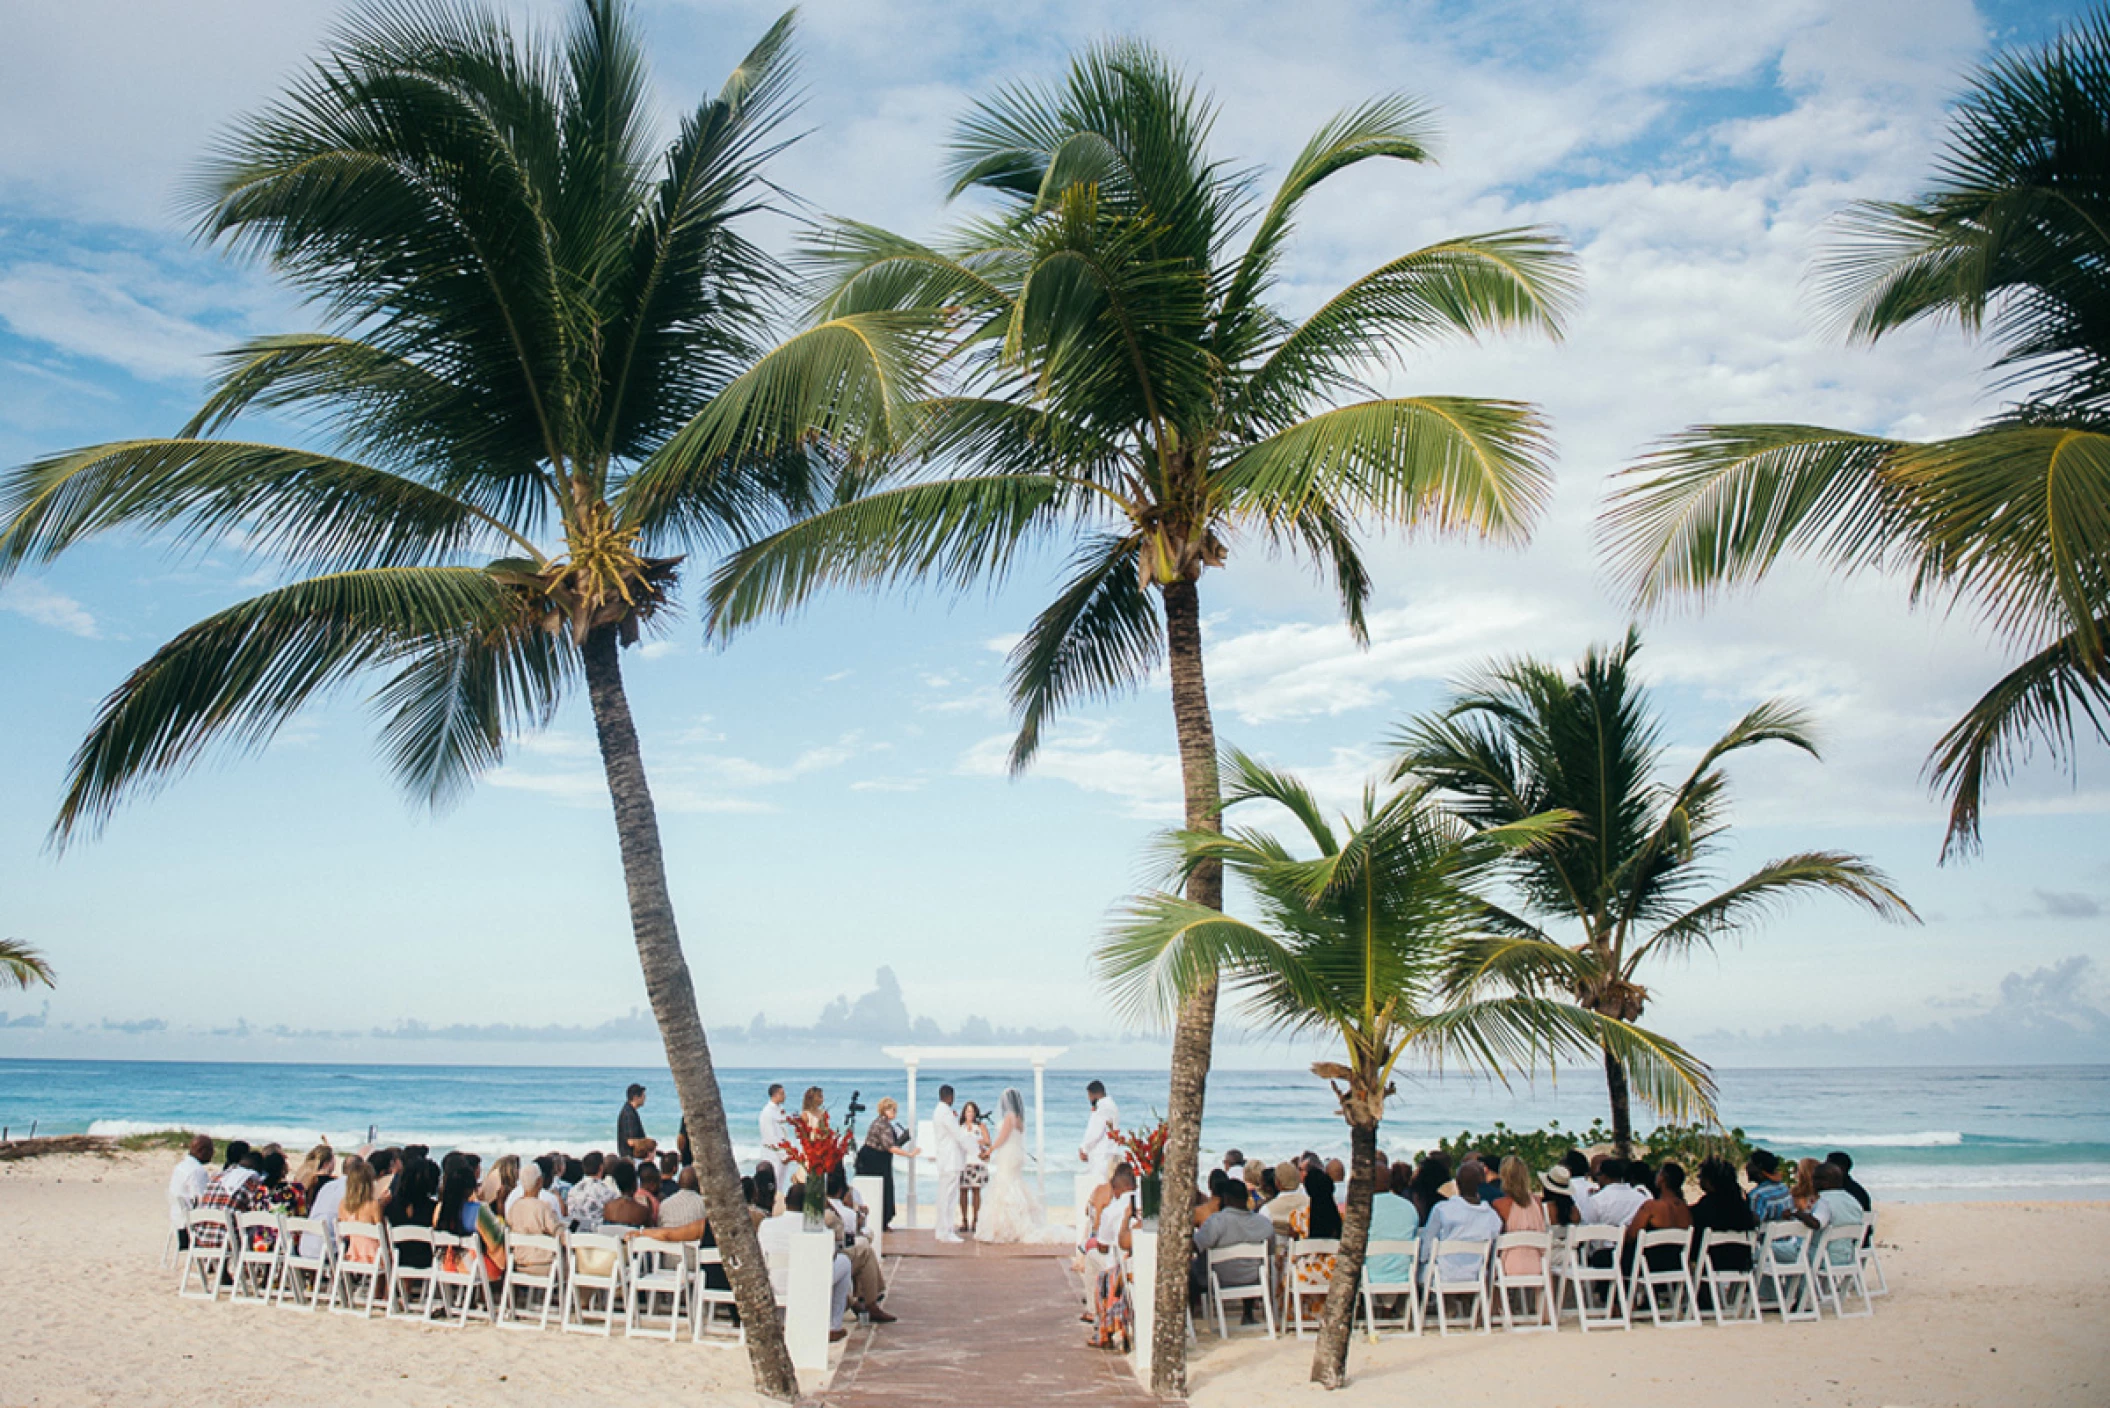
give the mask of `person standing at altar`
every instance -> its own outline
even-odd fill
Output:
[[[936,1240],[947,1243],[957,1243],[963,1240],[956,1222],[961,1212],[961,1192],[962,1174],[968,1159],[972,1137],[964,1128],[953,1105],[954,1088],[947,1084],[940,1087],[938,1103],[933,1112],[933,1155],[940,1184],[935,1227]]]
[[[1112,1166],[1122,1151],[1115,1137],[1119,1130],[1119,1112],[1115,1101],[1109,1096],[1103,1083],[1095,1079],[1088,1084],[1087,1091],[1091,1112],[1079,1151],[1079,1159],[1094,1178],[1102,1181],[1108,1178]]]
[[[759,1136],[762,1148],[762,1158],[771,1167],[778,1189],[785,1187],[789,1161],[778,1146],[788,1138],[788,1119],[783,1103],[785,1088],[781,1083],[769,1085],[767,1100],[758,1117]]]

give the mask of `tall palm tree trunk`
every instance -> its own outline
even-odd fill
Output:
[[[1348,1349],[1369,1239],[1370,1220],[1373,1208],[1377,1130],[1376,1123],[1352,1123],[1350,1179],[1340,1241],[1330,1288],[1323,1308],[1311,1374],[1312,1381],[1330,1390],[1345,1385]]]
[[[1607,1048],[1604,1052],[1604,1062],[1611,1110],[1613,1139],[1617,1156],[1623,1159],[1631,1158],[1633,1141],[1628,1078],[1623,1063]]]
[[[1153,1340],[1153,1391],[1162,1396],[1185,1397],[1188,1269],[1193,1253],[1193,1212],[1198,1179],[1199,1141],[1211,1055],[1218,986],[1213,976],[1195,990],[1180,1009],[1174,1030],[1167,1115],[1169,1130],[1163,1165]],[[1163,586],[1172,699],[1183,774],[1186,828],[1219,831],[1221,803],[1216,744],[1204,677],[1198,593],[1195,583],[1182,581]],[[1221,910],[1223,898],[1221,866],[1213,862],[1195,868],[1185,890],[1190,902]]]
[[[585,676],[613,806],[635,938],[647,990],[701,1174],[702,1192],[740,1313],[758,1392],[780,1400],[795,1401],[800,1390],[776,1314],[774,1295],[756,1233],[745,1209],[728,1124],[668,891],[655,812],[622,679],[616,630],[606,626],[590,633],[583,652]]]

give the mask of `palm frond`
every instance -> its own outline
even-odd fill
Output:
[[[178,545],[217,546],[238,534],[251,552],[325,570],[426,564],[448,559],[475,545],[496,546],[501,539],[533,554],[534,546],[491,517],[435,488],[371,466],[308,451],[226,440],[175,439],[122,441],[75,450],[22,466],[0,480],[0,581],[25,564],[45,563],[87,537],[122,527],[173,530]]]
[[[1886,874],[1858,855],[1818,850],[1776,860],[1662,925],[1631,953],[1629,968],[1656,952],[1680,955],[1734,936],[1755,919],[1774,913],[1802,894],[1833,893],[1854,901],[1879,917],[1892,922],[1919,921],[1916,912],[1893,887]]]
[[[1539,413],[1523,403],[1454,397],[1419,397],[1364,402],[1321,413],[1249,446],[1219,472],[1223,494],[1237,509],[1278,525],[1292,522],[1320,498],[1348,513],[1448,534],[1470,531],[1501,541],[1518,542],[1528,536],[1551,493],[1550,446]]]
[[[375,695],[374,703],[384,716],[380,743],[398,785],[424,806],[440,811],[458,802],[481,774],[503,761],[507,739],[549,724],[568,686],[576,683],[579,661],[558,635],[543,630],[469,629],[435,637],[415,648]]]
[[[1636,1095],[1663,1116],[1678,1121],[1715,1120],[1714,1083],[1709,1066],[1676,1043],[1640,1027],[1584,1009],[1572,1002],[1541,996],[1518,995],[1461,1004],[1427,1016],[1417,1029],[1417,1045],[1433,1054],[1438,1063],[1462,1057],[1495,1072],[1556,1066],[1560,1059],[1610,1051],[1626,1069]]]
[[[55,987],[55,972],[40,951],[28,944],[10,939],[0,939],[0,980],[25,990],[35,983],[41,983],[47,987]]]
[[[211,746],[224,741],[245,752],[261,749],[307,700],[365,668],[390,665],[460,638],[509,631],[517,621],[510,599],[485,572],[468,568],[417,567],[373,569],[308,579],[247,600],[192,625],[161,648],[106,699],[74,759],[52,839],[62,846],[80,827],[99,828],[126,795],[160,785],[194,765]]]
[[[1676,594],[1700,598],[1762,577],[1785,552],[1811,555],[1843,572],[1883,567],[1900,554],[1909,555],[1909,501],[1886,471],[1899,441],[1801,425],[1698,426],[1671,438],[1621,474],[1600,518],[1600,537],[1619,585],[1645,610]]]
[[[1012,773],[1023,772],[1037,752],[1047,720],[1079,698],[1105,698],[1139,688],[1163,656],[1164,634],[1156,604],[1140,582],[1138,543],[1134,535],[1101,535],[1082,540],[1071,560],[1072,576],[1056,599],[1036,617],[1008,660],[1008,690],[1021,727],[1008,757]]]
[[[1123,1020],[1142,1027],[1170,1024],[1188,995],[1205,979],[1226,971],[1252,975],[1257,983],[1276,985],[1303,996],[1318,1023],[1329,1020],[1330,994],[1289,950],[1256,927],[1176,895],[1157,893],[1134,898],[1119,910],[1113,928],[1094,956],[1095,972]]]

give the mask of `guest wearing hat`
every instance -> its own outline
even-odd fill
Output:
[[[1540,1175],[1543,1194],[1542,1201],[1549,1226],[1579,1225],[1581,1219],[1573,1197],[1572,1174],[1567,1167],[1557,1164]]]
[[[1296,1164],[1286,1161],[1277,1165],[1274,1172],[1278,1193],[1261,1210],[1274,1225],[1279,1237],[1288,1238],[1292,1236],[1292,1218],[1308,1209],[1310,1200],[1302,1186],[1302,1179]]]

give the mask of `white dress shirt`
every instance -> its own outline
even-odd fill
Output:
[[[1080,1147],[1087,1169],[1104,1178],[1120,1151],[1112,1135],[1119,1129],[1119,1110],[1112,1096],[1103,1096],[1093,1105]]]
[[[759,1113],[758,1124],[763,1159],[770,1164],[777,1177],[780,1189],[784,1183],[784,1175],[789,1161],[776,1146],[787,1139],[787,1116],[781,1101],[769,1101]]]
[[[1649,1199],[1649,1194],[1624,1182],[1611,1184],[1574,1199],[1584,1224],[1609,1225],[1623,1228],[1629,1224],[1640,1209]]]
[[[210,1173],[206,1166],[187,1153],[173,1171],[168,1187],[169,1216],[172,1227],[183,1228],[187,1222],[187,1212],[194,1205],[210,1183]]]
[[[940,1102],[933,1110],[932,1120],[935,1146],[933,1156],[940,1176],[956,1175],[963,1169],[967,1160],[968,1142],[971,1138],[960,1123],[957,1113],[950,1104]]]

